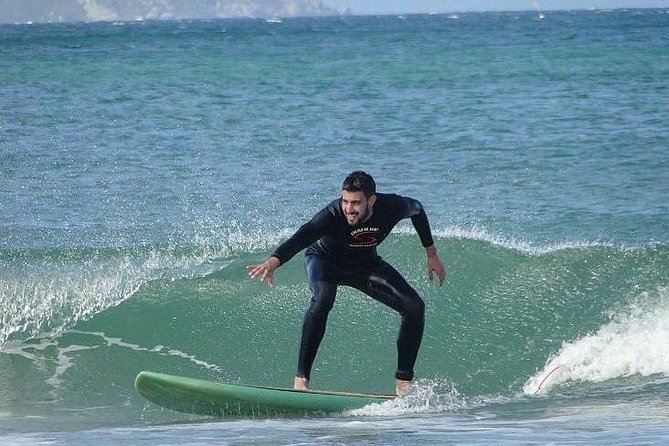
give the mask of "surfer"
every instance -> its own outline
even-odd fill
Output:
[[[427,216],[420,202],[414,199],[394,194],[377,193],[374,179],[363,171],[354,171],[343,181],[341,198],[335,200],[313,216],[311,220],[300,227],[295,234],[279,246],[264,263],[248,266],[250,278],[259,277],[271,287],[275,270],[305,248],[305,261],[308,280],[312,294],[311,303],[304,316],[296,376],[294,380],[294,389],[307,391],[313,362],[324,334],[328,315],[333,306],[338,285],[346,285],[359,290],[401,314],[401,324],[397,341],[398,365],[395,375],[397,396],[405,393],[414,377],[414,366],[422,338],[424,323],[424,302],[398,271],[379,256],[376,249],[401,219],[410,218],[426,251],[428,276],[432,280],[435,274],[442,286],[446,272],[434,245]]]

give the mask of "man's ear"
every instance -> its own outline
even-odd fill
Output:
[[[376,201],[377,197],[375,194],[371,196],[370,196],[368,200],[369,204],[369,205],[373,207]]]

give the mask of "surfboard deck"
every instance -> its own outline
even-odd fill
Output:
[[[360,408],[373,403],[380,403],[393,399],[394,395],[356,393],[312,390],[306,391],[298,391],[286,388],[238,385],[208,381],[148,371],[142,371],[136,376],[135,385],[136,390],[149,401],[166,408],[180,412],[221,417],[248,416],[272,416],[284,414],[313,413],[335,413]]]

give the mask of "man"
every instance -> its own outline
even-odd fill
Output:
[[[396,394],[401,395],[408,389],[414,376],[414,366],[422,338],[424,323],[424,303],[417,293],[395,269],[378,255],[376,249],[401,219],[410,218],[426,251],[428,274],[431,281],[435,273],[443,286],[445,270],[434,245],[427,216],[420,202],[410,198],[392,194],[377,194],[375,182],[371,176],[361,171],[354,171],[343,181],[341,199],[334,200],[275,250],[265,263],[248,266],[250,278],[259,277],[271,287],[275,270],[306,247],[305,260],[308,280],[312,293],[311,303],[304,317],[296,377],[294,381],[294,389],[307,391],[312,365],[325,331],[328,314],[334,303],[338,285],[346,285],[357,289],[401,314],[401,325],[397,341],[398,365],[396,373]]]

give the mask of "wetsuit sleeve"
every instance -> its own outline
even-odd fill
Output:
[[[426,248],[433,245],[434,243],[427,215],[421,203],[415,199],[409,198],[405,198],[407,205],[407,210],[408,214],[407,217],[410,217],[413,225],[417,232],[421,241],[422,246]]]
[[[300,227],[293,236],[277,247],[272,256],[278,258],[282,266],[285,263],[298,253],[316,241],[322,236],[327,233],[328,229],[333,223],[335,218],[331,209],[332,206],[328,206],[316,214],[311,220]]]

